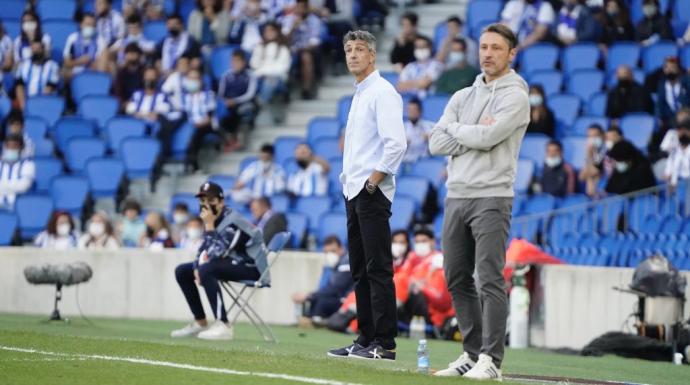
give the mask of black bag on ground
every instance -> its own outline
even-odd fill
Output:
[[[654,361],[663,361],[670,362],[672,359],[672,349],[671,345],[657,340],[641,336],[617,332],[608,332],[592,341],[583,348],[580,355],[587,356],[602,356],[606,354],[613,354],[628,358],[636,358]]]

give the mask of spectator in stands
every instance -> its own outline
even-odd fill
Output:
[[[337,69],[340,69],[345,61],[345,57],[343,39],[347,32],[353,29],[355,22],[353,13],[354,7],[353,0],[319,0],[311,2],[311,7],[314,12],[321,17],[323,22],[328,27],[328,34],[332,39],[329,45],[332,50],[333,61],[341,66],[333,66]]]
[[[128,200],[124,202],[122,211],[123,217],[119,224],[117,234],[124,247],[136,247],[142,238],[146,233],[146,225],[141,218],[141,207],[137,201],[133,200]]]
[[[158,90],[158,71],[153,67],[148,67],[143,74],[143,88],[135,92],[127,104],[125,110],[127,114],[147,122],[151,125],[159,122],[171,109],[167,99],[166,95]],[[162,143],[166,148],[163,153],[170,153],[171,139],[167,142]]]
[[[225,151],[233,151],[243,147],[238,138],[238,133],[240,124],[243,118],[253,119],[252,117],[256,110],[255,99],[257,88],[257,79],[252,70],[248,68],[246,54],[241,50],[234,50],[232,54],[231,63],[231,68],[223,74],[219,82],[218,97],[223,99],[227,112],[220,122],[221,127],[229,134],[229,139],[226,143]]]
[[[644,18],[638,22],[635,29],[637,41],[641,42],[642,45],[647,46],[652,44],[660,40],[673,40],[674,36],[669,20],[659,12],[659,0],[643,0],[642,9],[644,16]]]
[[[405,262],[410,251],[410,241],[409,236],[407,230],[400,229],[392,232],[392,243],[391,247],[393,258],[394,270],[398,270]]]
[[[343,298],[351,292],[353,287],[353,280],[350,271],[349,257],[338,236],[329,236],[324,241],[323,251],[326,256],[326,266],[330,266],[333,270],[324,286],[310,293],[294,293],[291,298],[295,304],[303,305],[307,305],[303,314],[316,325],[322,325],[327,318],[338,311]]]
[[[261,32],[262,25],[266,22],[266,18],[262,11],[260,0],[247,0],[244,4],[244,11],[235,19],[230,27],[229,34],[229,43],[240,45],[243,50],[250,52],[262,41]]]
[[[22,135],[10,134],[5,139],[3,143],[2,154],[0,160],[0,209],[5,209],[12,210],[17,196],[29,191],[34,181],[35,175],[35,163],[30,159],[22,159],[21,155],[24,145]]]
[[[623,41],[633,41],[635,36],[634,29],[630,17],[628,6],[624,0],[605,0],[605,8],[607,16],[603,36],[602,43],[608,46],[616,42]]]
[[[186,225],[190,218],[190,214],[188,205],[183,202],[179,202],[175,204],[173,209],[172,218],[173,222],[170,226],[171,232],[171,236],[174,243],[179,245],[183,236]]]
[[[669,127],[672,123],[672,120],[678,110],[684,107],[690,107],[690,77],[684,75],[677,57],[670,57],[665,60],[663,67],[663,76],[657,85],[656,114],[663,123],[665,128]]]
[[[291,0],[282,0],[264,1],[262,0],[261,4],[262,12],[266,14],[267,19],[272,20],[276,20],[290,13],[295,3]],[[239,13],[243,12],[241,7],[235,7],[239,9]]]
[[[109,220],[108,215],[104,212],[100,211],[93,214],[87,226],[87,233],[83,234],[79,240],[78,249],[99,250],[116,250],[120,248],[120,244],[114,235],[113,227]]]
[[[120,65],[113,84],[114,92],[123,107],[125,103],[130,100],[132,96],[136,91],[144,88],[143,80],[145,67],[142,58],[143,50],[135,43],[129,43],[124,50],[124,63]]]
[[[603,128],[599,125],[595,123],[590,126],[587,130],[587,144],[585,149],[586,153],[585,158],[585,165],[579,173],[579,180],[585,183],[586,187],[586,194],[591,197],[596,197],[598,193],[597,188],[602,175],[604,174],[604,161],[607,151],[605,143],[605,137]]]
[[[540,188],[536,190],[561,198],[574,193],[576,186],[576,175],[573,167],[564,161],[563,156],[563,149],[561,143],[552,139],[547,145],[546,149],[546,153],[542,175],[539,182]]]
[[[460,38],[453,38],[451,45],[445,60],[445,70],[437,80],[435,85],[437,93],[443,93],[451,95],[460,90],[472,85],[476,77],[481,71],[469,64],[467,53],[467,40]]]
[[[123,0],[122,13],[125,18],[135,14],[141,15],[148,21],[152,21],[161,20],[164,16],[164,0]]]
[[[615,144],[608,154],[614,161],[614,169],[609,179],[605,191],[611,194],[625,194],[636,191],[655,186],[656,182],[649,160],[632,144],[626,140],[622,140]]]
[[[605,146],[608,152],[618,143],[624,140],[622,132],[617,125],[612,124],[606,132],[605,137]]]
[[[420,36],[415,39],[415,48],[414,52],[415,60],[405,66],[401,73],[396,87],[399,92],[415,95],[420,98],[425,98],[428,92],[443,70],[443,64],[432,57],[432,43],[430,39]]]
[[[179,248],[195,254],[197,253],[200,247],[203,243],[203,236],[204,232],[203,221],[198,217],[193,217],[187,221],[185,229],[182,235],[180,243]]]
[[[598,42],[602,33],[602,29],[599,23],[595,20],[591,11],[587,6],[585,0],[565,0],[563,5],[559,13],[556,28],[556,36],[560,43],[567,46],[577,42]]]
[[[556,15],[552,5],[549,1],[527,0],[510,0],[505,5],[501,15],[502,23],[507,25],[518,37],[519,44],[518,49],[524,49],[536,43],[544,41],[550,38],[550,32],[556,21]]]
[[[90,13],[84,13],[80,23],[80,30],[69,35],[65,44],[63,55],[65,74],[67,80],[71,79],[73,75],[75,75],[87,69],[97,70],[97,59],[106,47],[103,40],[99,40],[96,30],[96,19],[94,15]]]
[[[677,186],[680,180],[686,180],[690,179],[690,120],[685,120],[678,123],[676,130],[677,130],[678,146],[671,153],[666,164],[665,178],[673,187]]]
[[[667,130],[662,141],[660,145],[660,150],[667,154],[671,154],[679,145],[678,136],[677,130],[673,127]],[[675,117],[675,126],[686,120],[690,120],[690,107],[683,107],[678,110]]]
[[[328,174],[330,167],[329,162],[313,154],[311,147],[305,143],[300,143],[295,150],[295,159],[298,166],[298,170],[288,176],[288,192],[297,197],[320,196],[325,196],[328,192]]]
[[[556,122],[553,113],[546,103],[546,96],[543,87],[539,84],[535,84],[529,87],[530,120],[527,130],[528,133],[541,133],[553,138],[555,135]]]
[[[8,118],[7,122],[8,134],[17,135],[22,137],[24,141],[24,146],[20,156],[22,159],[31,158],[34,156],[35,150],[35,146],[33,141],[29,135],[24,131],[24,122],[22,116],[19,114],[11,114]]]
[[[198,42],[203,46],[208,46],[226,44],[230,28],[230,19],[227,14],[223,11],[223,5],[221,0],[195,0],[196,7],[189,15],[187,26],[188,33]]]
[[[31,10],[28,10],[23,13],[21,20],[21,34],[15,38],[13,47],[14,49],[14,61],[16,65],[26,60],[31,60],[33,53],[32,43],[38,40],[42,42],[46,52],[51,52],[51,38],[47,33],[43,33],[40,19],[36,13]]]
[[[195,171],[199,169],[198,161],[197,157],[203,143],[203,140],[206,135],[214,132],[213,125],[214,112],[216,107],[216,101],[213,91],[204,89],[200,71],[191,68],[183,82],[183,110],[186,116],[186,120],[195,127],[195,131],[188,149],[187,161]]]
[[[125,37],[125,22],[120,12],[112,9],[112,0],[95,0],[95,11],[97,18],[96,23],[96,27],[98,38],[102,40],[106,47],[109,47],[117,41]]]
[[[422,104],[419,99],[413,98],[407,103],[407,118],[404,123],[407,140],[407,148],[402,162],[409,163],[414,163],[421,159],[429,156],[428,145],[429,135],[435,123],[427,120],[422,119]]]
[[[56,93],[60,78],[60,69],[57,63],[50,59],[47,55],[46,50],[42,41],[34,41],[31,46],[32,50],[32,58],[23,60],[19,65],[15,77],[15,95],[17,103],[20,109],[24,110],[27,98],[38,95],[52,94]]]
[[[418,15],[413,12],[408,12],[403,14],[400,20],[400,32],[396,38],[395,43],[390,55],[390,62],[394,65],[397,72],[401,72],[405,66],[416,60],[414,55],[415,47],[415,41],[420,36],[417,31]]]
[[[281,232],[287,231],[287,217],[282,213],[277,213],[272,211],[272,207],[270,199],[266,197],[260,197],[252,200],[250,204],[250,209],[253,218],[253,222],[258,228],[262,230],[265,244],[268,244],[275,235]]]
[[[176,63],[179,58],[185,55],[194,59],[190,61],[191,68],[200,68],[201,64],[200,58],[201,54],[200,47],[194,38],[184,31],[184,23],[180,15],[170,15],[167,19],[168,36],[161,40],[158,45],[156,54],[157,64],[163,74],[169,74],[176,67]]]
[[[623,65],[617,68],[616,72],[617,82],[616,86],[609,90],[607,99],[606,114],[607,117],[617,119],[628,113],[635,112],[642,112],[653,113],[651,96],[645,91],[644,87],[635,81],[631,67]]]
[[[468,36],[464,36],[462,32],[464,24],[460,18],[456,16],[452,16],[447,19],[446,23],[447,33],[445,39],[441,42],[435,57],[439,62],[446,63],[447,68],[452,65],[453,60],[449,60],[449,56],[451,52],[459,52],[460,50],[457,45],[460,38],[463,42],[462,52],[467,63],[476,68],[478,65],[478,49],[477,44],[473,39]]]
[[[61,211],[56,211],[51,216],[46,229],[38,234],[34,241],[34,246],[46,249],[61,250],[76,249],[78,244],[78,239],[79,235],[76,230],[74,222],[69,213]]]
[[[126,35],[113,43],[109,49],[109,61],[121,65],[125,62],[126,50],[127,46],[131,43],[136,44],[144,55],[151,55],[155,50],[156,43],[147,39],[143,32],[142,20],[141,20],[140,16],[135,14],[126,18]]]
[[[297,0],[292,13],[284,17],[282,22],[283,33],[291,43],[291,47],[294,55],[296,55],[300,76],[300,81],[302,88],[302,97],[305,99],[313,99],[316,94],[316,88],[317,62],[320,58],[318,51],[321,44],[321,36],[322,22],[316,15],[309,13],[309,7],[308,0]]]
[[[14,65],[14,59],[13,44],[11,36],[7,32],[1,20],[0,23],[0,82],[3,78],[3,73],[7,73],[11,72]]]
[[[162,92],[166,94],[170,103],[174,110],[179,111],[183,111],[183,98],[184,90],[183,83],[186,76],[190,69],[190,63],[192,58],[189,56],[183,56],[178,59],[175,67],[175,71],[169,74],[161,87]]]
[[[175,245],[171,237],[171,231],[168,223],[162,213],[152,211],[147,214],[145,219],[146,229],[145,233],[141,238],[139,243],[140,247],[148,248],[154,251],[159,251],[165,248],[174,248]]]
[[[268,143],[261,147],[259,155],[259,159],[248,165],[241,173],[233,189],[232,196],[233,201],[241,203],[248,203],[252,198],[270,197],[276,194],[282,193],[285,189],[286,178],[285,173],[281,165],[274,162],[274,146]]]
[[[260,86],[258,92],[258,98],[260,105],[265,105],[269,103],[278,90],[284,87],[287,81],[289,73],[291,61],[290,51],[281,32],[279,24],[273,22],[269,22],[264,25],[263,34],[263,41],[255,47],[251,55],[250,66],[254,73],[260,80]]]

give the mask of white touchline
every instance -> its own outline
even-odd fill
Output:
[[[54,352],[0,345],[0,350],[28,353],[70,358],[90,359],[110,361],[117,361],[156,366],[168,367],[184,369],[241,376],[251,376],[286,380],[305,383],[323,385],[363,385],[361,384],[344,382],[332,380],[306,377],[275,373],[239,371],[237,370],[200,366],[163,361],[150,360],[140,358],[98,355],[76,354]]]

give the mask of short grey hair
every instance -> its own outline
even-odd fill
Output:
[[[370,51],[376,52],[376,37],[368,31],[358,30],[350,31],[344,36],[343,41],[343,45],[346,45],[347,42],[352,41],[360,40],[366,42],[368,47]]]

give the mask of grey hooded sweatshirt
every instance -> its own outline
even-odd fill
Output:
[[[512,71],[490,83],[485,83],[483,74],[478,75],[473,85],[456,92],[451,98],[441,118],[432,131],[429,142],[431,155],[449,155],[447,189],[449,198],[512,197],[520,146],[530,119],[530,110],[527,84],[518,74]],[[488,116],[495,121],[488,125],[480,123]]]

